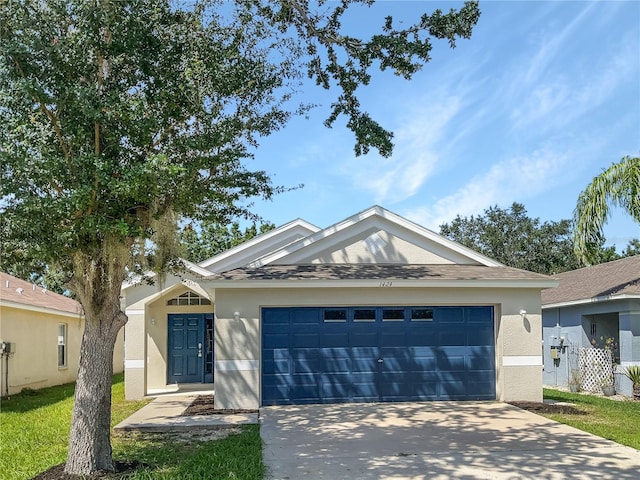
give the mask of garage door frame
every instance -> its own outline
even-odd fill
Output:
[[[495,305],[420,306],[320,306],[262,307],[261,312],[261,360],[260,393],[262,405],[308,403],[339,403],[347,401],[480,400],[496,400]],[[376,347],[382,355],[377,359],[382,370],[375,370],[370,364],[362,370],[356,363],[364,360],[369,354],[364,347],[371,347],[370,357],[374,356]],[[375,308],[376,320],[355,322],[355,312]],[[406,318],[397,322],[382,318],[385,310],[403,310]],[[412,317],[415,309],[431,310],[434,318],[415,321]],[[327,321],[326,312],[345,311],[348,319],[341,321],[333,317]],[[342,343],[332,343],[339,335],[342,326],[349,337],[347,346],[343,334]],[[310,318],[296,323],[295,313],[309,314]],[[351,366],[343,371],[334,369],[341,361],[343,366],[350,362]],[[425,336],[427,331],[439,338],[435,343]],[[348,390],[351,377],[356,385],[355,393]],[[283,315],[282,319],[274,322],[269,318],[272,314]],[[366,336],[376,336],[376,345],[367,342]],[[321,346],[323,351],[317,359],[313,355]],[[305,353],[305,362],[300,363],[300,353]],[[464,345],[460,346],[460,335],[464,335]],[[361,333],[361,338],[356,339],[357,346],[351,343]],[[352,350],[348,355],[340,348]],[[479,333],[482,341],[473,337]],[[285,388],[291,393],[281,394]],[[274,344],[275,334],[280,338]],[[424,338],[418,341],[421,331]],[[415,380],[417,387],[410,385]],[[275,344],[282,348],[272,348]]]

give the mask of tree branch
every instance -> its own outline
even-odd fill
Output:
[[[31,93],[33,99],[38,105],[40,110],[48,117],[52,124],[52,126],[57,137],[66,160],[69,160],[71,156],[70,150],[63,137],[57,117],[47,108],[43,101],[39,98],[35,92]],[[27,78],[25,73],[17,58],[12,55],[12,59],[19,73],[23,79]]]

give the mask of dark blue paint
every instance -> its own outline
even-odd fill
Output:
[[[354,322],[354,308],[347,308],[347,322],[324,322],[324,308],[263,308],[262,313],[262,405],[387,401],[456,400],[495,400],[495,359],[493,307],[431,307],[434,318],[430,321],[411,321],[411,307],[404,308],[404,319],[397,321],[382,321],[384,307],[361,307],[376,310],[376,317],[374,322]]]
[[[206,332],[206,321],[212,319],[212,315],[198,314],[168,314],[168,366],[167,371],[168,383],[192,383],[213,382],[213,370],[209,364],[210,371],[205,372],[206,368],[206,360],[209,355],[212,359],[213,352],[205,340]]]

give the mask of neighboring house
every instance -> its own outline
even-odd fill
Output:
[[[322,230],[302,220],[293,221],[199,264],[188,264],[184,278],[168,277],[154,286],[138,281],[122,286],[128,321],[126,328],[125,393],[128,399],[138,398],[180,385],[215,382],[215,403],[218,408],[256,408],[262,405],[417,400],[542,400],[542,379],[540,290],[557,285],[550,277],[505,266],[380,207],[375,206]]]
[[[544,383],[550,385],[567,386],[570,371],[578,368],[574,360],[576,349],[593,347],[604,348],[606,339],[613,339],[615,357],[620,369],[632,365],[640,365],[640,254],[606,263],[563,273],[554,276],[560,283],[558,287],[543,291],[542,298],[544,353]],[[618,391],[631,396],[632,389],[631,382],[622,375],[617,374]]]
[[[73,299],[57,294],[31,283],[0,272],[0,346],[4,344],[6,348],[0,360],[1,367],[0,392],[2,396],[14,394],[27,387],[35,389],[72,382],[76,380],[79,361],[80,347],[84,326],[81,305]],[[124,330],[119,335],[114,354],[114,372],[122,372],[124,367]]]

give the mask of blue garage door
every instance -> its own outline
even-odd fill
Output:
[[[407,307],[263,308],[262,313],[262,405],[322,403],[439,400],[495,400],[495,358],[493,308],[484,306],[466,307]]]

